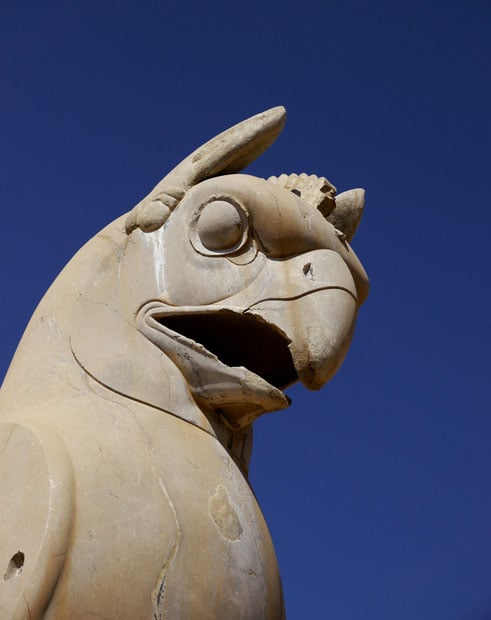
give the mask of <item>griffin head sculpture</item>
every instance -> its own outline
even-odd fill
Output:
[[[274,108],[232,127],[196,150],[164,178],[131,212],[114,221],[84,246],[60,274],[34,313],[0,391],[0,602],[0,617],[6,620],[102,617],[109,619],[284,619],[280,578],[269,532],[247,480],[252,423],[260,415],[289,406],[284,389],[299,379],[308,389],[320,389],[339,368],[350,344],[358,308],[368,293],[368,279],[349,243],[362,214],[363,190],[353,190],[338,195],[327,179],[303,174],[274,176],[266,180],[238,173],[272,144],[284,125],[285,109]]]

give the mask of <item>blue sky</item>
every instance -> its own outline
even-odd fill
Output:
[[[353,346],[339,374],[319,393],[293,387],[291,409],[264,417],[256,425],[251,479],[276,543],[289,620],[488,620],[491,616],[491,473],[489,383],[490,322],[489,263],[491,126],[490,35],[491,4],[483,1],[457,2],[252,2],[52,2],[3,3],[0,9],[1,82],[0,147],[3,230],[0,257],[3,270],[1,371],[3,375],[33,309],[57,273],[80,246],[108,222],[130,209],[171,167],[203,141],[248,116],[277,104],[287,106],[287,127],[273,147],[248,169],[259,176],[303,171],[326,176],[341,190],[361,186],[367,188],[367,208],[353,245],[371,277],[372,293],[361,311]]]

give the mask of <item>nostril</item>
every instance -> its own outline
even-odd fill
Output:
[[[4,575],[4,579],[5,581],[17,576],[21,573],[24,564],[25,556],[23,552],[19,551],[14,554],[10,560],[6,573]]]
[[[303,267],[303,274],[310,278],[313,279],[313,270],[311,262],[307,262]]]

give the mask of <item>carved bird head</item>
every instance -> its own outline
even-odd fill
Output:
[[[242,429],[263,413],[284,408],[290,403],[283,390],[299,379],[308,389],[319,389],[336,373],[350,345],[358,307],[368,294],[368,279],[349,242],[361,217],[364,190],[352,190],[336,197],[336,190],[325,178],[303,175],[283,175],[266,180],[236,173],[269,147],[284,126],[285,109],[275,108],[249,119],[214,138],[185,159],[130,213],[125,223],[129,240],[127,252],[139,266],[133,276],[141,283],[136,318],[137,329],[172,360],[186,380],[199,407],[221,413],[232,426]]]

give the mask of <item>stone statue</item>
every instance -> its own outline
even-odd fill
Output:
[[[0,619],[5,620],[102,618],[106,620],[166,619],[269,620],[285,618],[281,584],[270,535],[247,479],[252,424],[258,416],[290,405],[284,389],[299,379],[309,389],[320,389],[338,369],[349,346],[357,312],[368,291],[368,279],[349,243],[361,216],[364,190],[352,190],[335,196],[335,189],[326,179],[300,174],[262,179],[238,173],[271,145],[283,127],[286,112],[280,106],[255,116],[218,135],[181,162],[132,211],[107,226],[77,253],[47,292],[30,321],[3,384],[0,399]]]

